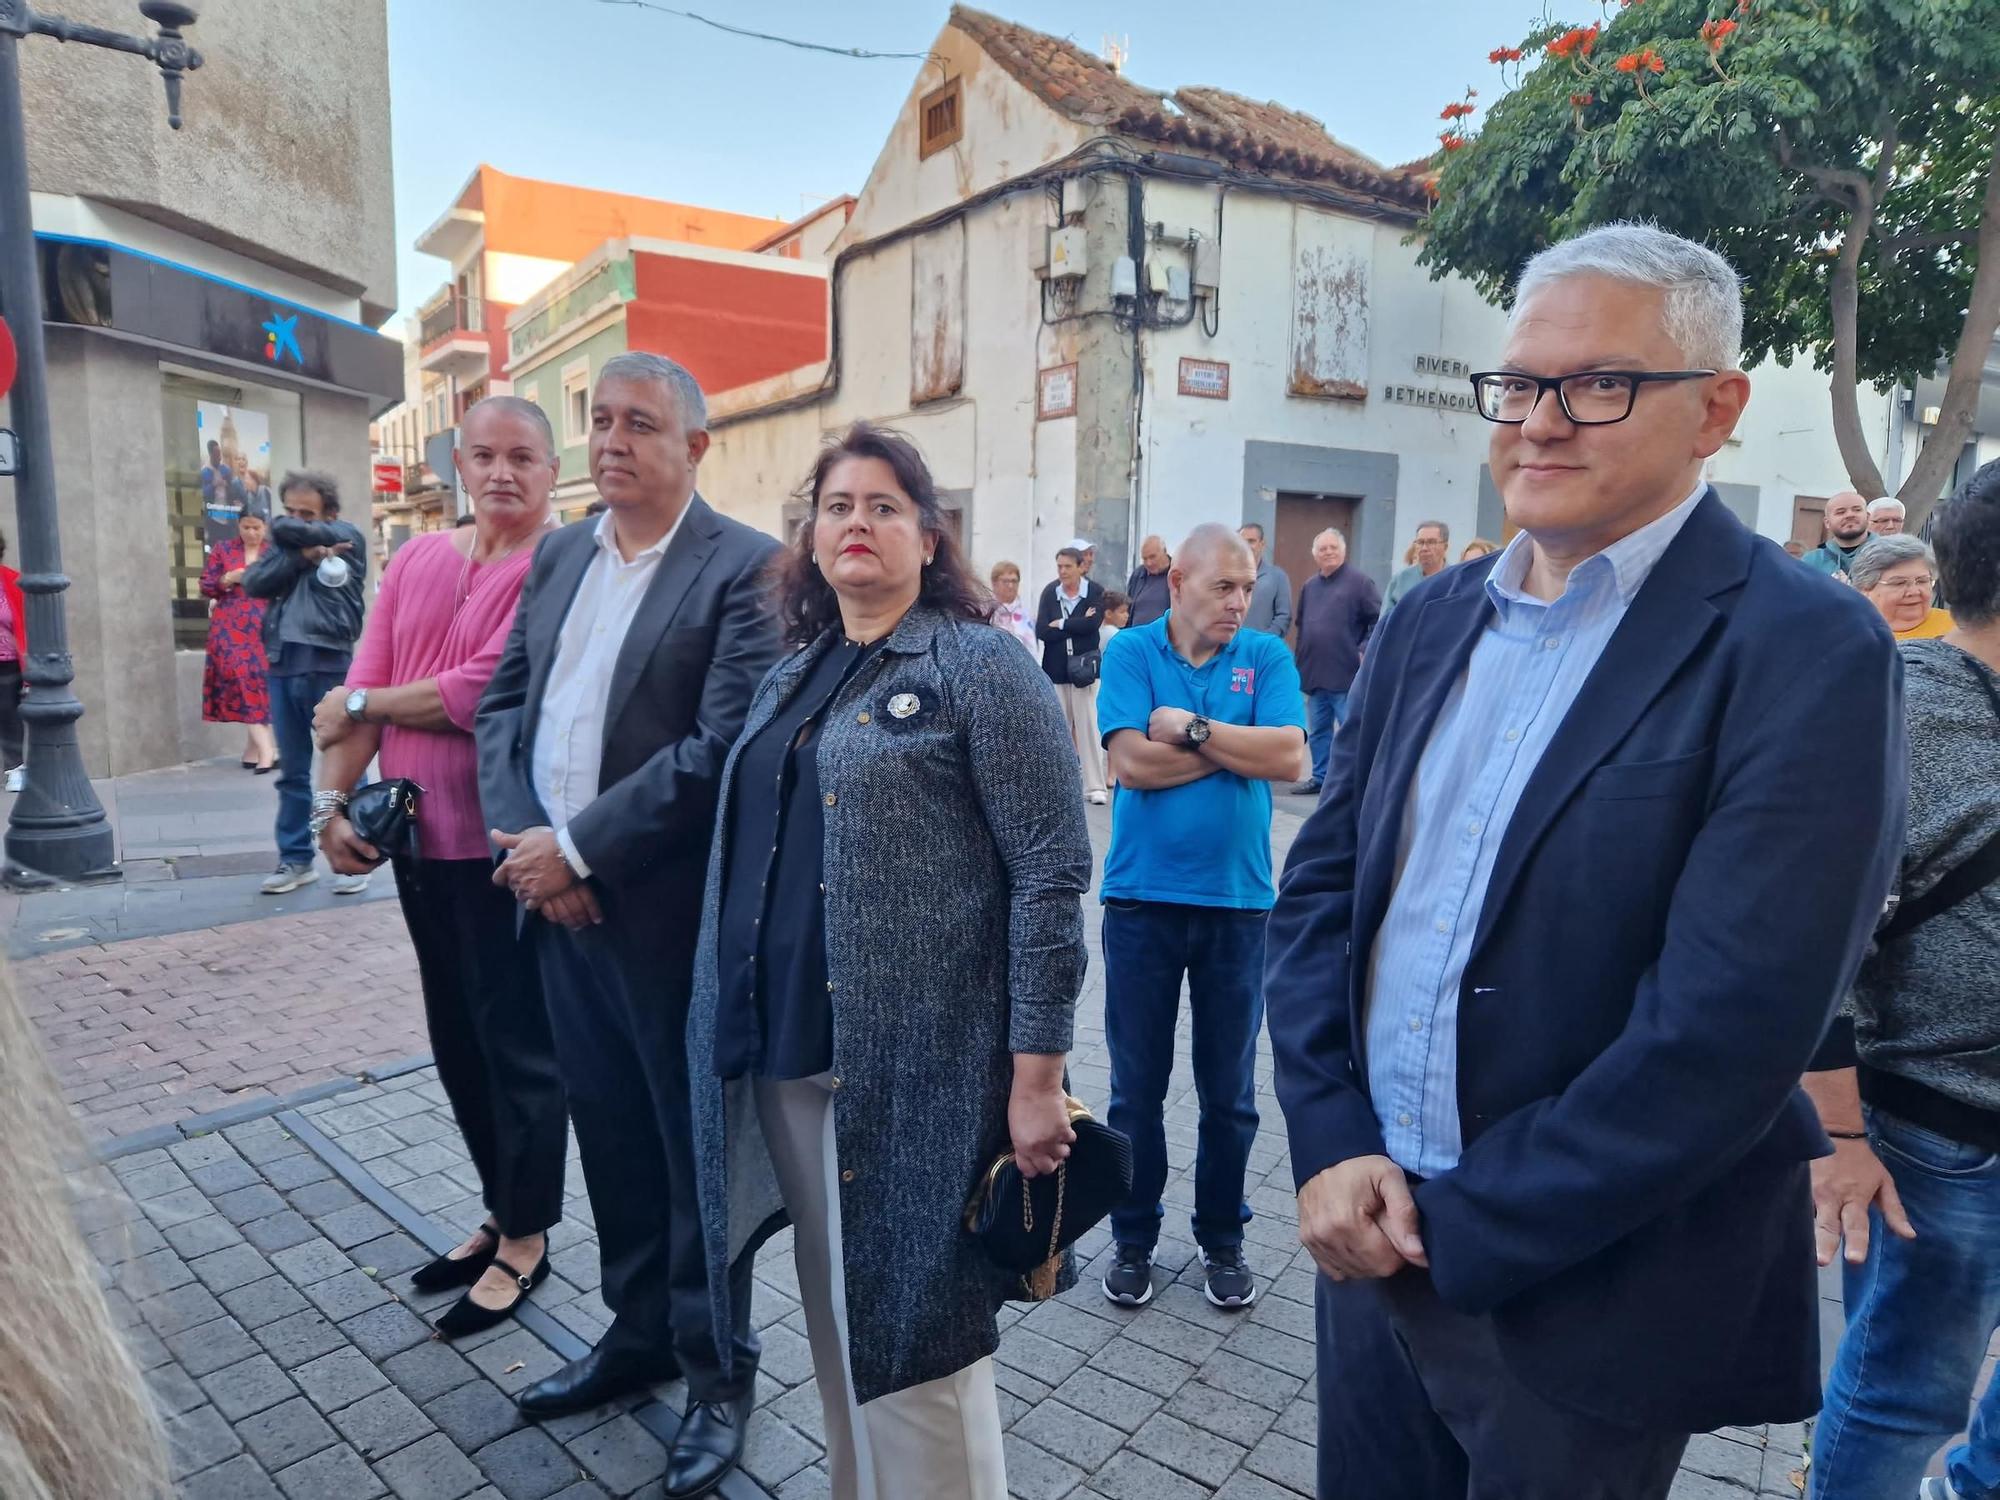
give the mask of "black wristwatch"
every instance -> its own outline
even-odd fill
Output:
[[[1186,743],[1192,747],[1198,747],[1207,742],[1211,733],[1211,723],[1204,717],[1195,714],[1189,721],[1184,731]]]

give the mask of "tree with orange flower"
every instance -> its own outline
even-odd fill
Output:
[[[1435,274],[1464,273],[1494,300],[1507,300],[1521,263],[1540,246],[1598,223],[1642,217],[1715,246],[1745,274],[1746,362],[1807,356],[1829,373],[1834,430],[1852,485],[1864,494],[1890,494],[1859,411],[1858,385],[1942,381],[1937,419],[1900,490],[1914,528],[1945,486],[1971,432],[1985,363],[2000,327],[2000,35],[1991,0],[1926,0],[1920,5],[1853,0],[1603,0],[1596,21],[1552,21],[1491,54],[1509,88],[1479,124],[1448,114],[1422,257]]]

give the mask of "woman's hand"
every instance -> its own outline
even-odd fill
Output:
[[[1068,1156],[1076,1135],[1069,1122],[1066,1093],[1062,1083],[1063,1055],[1016,1054],[1014,1079],[1008,1109],[1010,1137],[1016,1163],[1025,1179],[1054,1172]]]
[[[369,873],[383,862],[379,850],[361,839],[345,815],[332,818],[320,835],[320,845],[334,871],[343,875],[359,875]]]

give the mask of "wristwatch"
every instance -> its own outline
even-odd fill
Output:
[[[349,718],[356,722],[364,722],[368,695],[368,690],[364,688],[351,691],[345,701],[345,710]]]
[[[1203,716],[1195,715],[1189,721],[1184,731],[1186,743],[1193,747],[1198,747],[1207,742],[1211,733],[1211,723]]]

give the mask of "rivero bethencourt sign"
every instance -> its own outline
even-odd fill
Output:
[[[1395,403],[1456,412],[1475,413],[1476,405],[1470,392],[1463,384],[1471,374],[1469,365],[1463,360],[1440,355],[1418,354],[1412,359],[1415,374],[1438,380],[1458,382],[1456,386],[1419,385],[1388,383],[1381,388],[1382,399]]]

